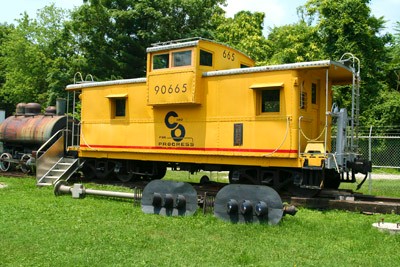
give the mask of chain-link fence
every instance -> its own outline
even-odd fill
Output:
[[[377,195],[397,196],[400,197],[400,126],[386,127],[359,127],[359,141],[358,143],[359,151],[364,159],[368,159],[372,161],[373,171],[369,176],[363,187],[362,192]],[[363,175],[361,176],[357,175],[357,182],[361,182]],[[356,187],[352,185],[353,189]]]

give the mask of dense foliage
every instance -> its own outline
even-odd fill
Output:
[[[361,122],[366,125],[383,125],[400,124],[400,94],[399,90],[400,60],[400,26],[399,21],[394,34],[385,33],[385,19],[372,16],[369,6],[370,0],[308,0],[305,5],[298,8],[299,20],[294,24],[271,28],[267,37],[262,34],[264,13],[258,12],[241,11],[232,18],[226,17],[224,9],[226,0],[83,0],[81,6],[73,10],[62,10],[50,5],[38,11],[36,18],[31,18],[25,13],[14,25],[0,24],[0,108],[6,109],[7,115],[12,114],[16,102],[36,102],[53,104],[55,98],[65,94],[65,85],[74,82],[74,73],[92,74],[95,80],[105,80],[119,78],[144,77],[146,69],[146,50],[152,43],[200,36],[226,43],[241,50],[256,60],[258,65],[329,59],[338,60],[344,52],[351,52],[361,60],[362,95],[361,102]],[[342,106],[350,106],[349,88],[341,87],[335,90],[336,101]]]

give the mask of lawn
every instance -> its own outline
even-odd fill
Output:
[[[140,207],[134,206],[131,201],[101,197],[89,196],[84,199],[74,199],[69,195],[55,197],[51,187],[37,188],[33,178],[8,178],[0,177],[0,184],[8,185],[0,190],[0,266],[364,266],[398,266],[400,259],[398,248],[400,241],[400,235],[391,235],[372,228],[371,224],[383,218],[388,222],[399,222],[399,215],[364,215],[357,213],[338,211],[321,211],[300,209],[295,217],[285,217],[278,226],[232,224],[219,221],[210,214],[204,215],[200,212],[191,217],[165,217],[142,214]],[[90,184],[88,188],[109,189],[127,191],[122,187],[101,186]]]
[[[361,190],[356,190],[358,184],[361,180],[356,181],[359,182],[357,183],[342,183],[340,187],[342,189],[350,189],[357,193],[368,194],[374,195],[377,196],[396,197],[400,197],[400,179],[396,178],[398,179],[389,179],[391,180],[383,179],[373,179],[370,187],[369,182],[368,180],[364,183],[360,189]]]

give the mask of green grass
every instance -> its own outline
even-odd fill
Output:
[[[379,196],[396,197],[400,197],[400,181],[399,179],[395,180],[378,179],[374,179],[373,178],[372,183],[370,188],[369,181],[370,180],[366,180],[360,190],[356,190],[356,188],[358,184],[361,180],[357,181],[358,183],[343,183],[341,184],[340,189],[350,189],[357,193],[368,194]]]
[[[387,174],[396,175],[400,175],[400,169],[394,168],[373,168],[373,174]]]
[[[388,223],[400,221],[399,215],[376,215],[368,216],[355,213],[339,211],[321,211],[301,209],[295,217],[285,217],[278,226],[232,224],[219,221],[210,214],[204,216],[199,211],[195,216],[175,218],[144,214],[129,201],[102,197],[89,196],[84,199],[74,199],[69,195],[54,197],[51,187],[37,188],[33,178],[8,178],[0,177],[0,183],[8,185],[0,190],[0,266],[364,266],[398,266],[400,255],[397,251],[400,235],[393,235],[382,233],[371,227],[372,223],[379,221],[383,216]],[[90,184],[87,188],[115,189],[126,191],[124,187],[98,186]]]

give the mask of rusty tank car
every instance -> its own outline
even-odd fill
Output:
[[[44,112],[41,112],[41,105],[37,103],[21,103],[17,104],[15,114],[6,118],[0,125],[0,140],[3,144],[0,159],[0,171],[8,171],[16,167],[27,173],[28,172],[34,171],[35,159],[33,154],[55,134],[60,130],[66,128],[67,120],[67,116],[65,116],[65,100],[59,99],[56,106],[47,107]]]

